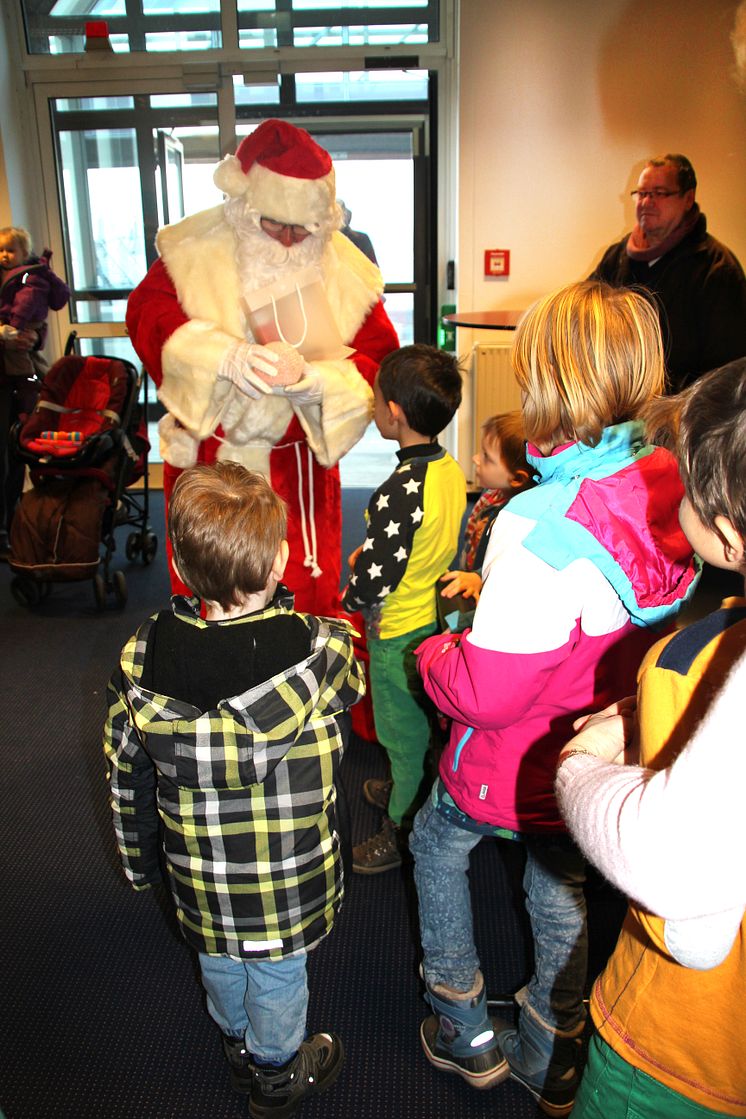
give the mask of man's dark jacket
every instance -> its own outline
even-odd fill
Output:
[[[616,287],[625,286],[643,287],[653,293],[659,308],[665,346],[669,391],[677,392],[703,373],[746,355],[746,279],[740,263],[730,250],[706,232],[706,218],[701,213],[696,225],[682,241],[652,265],[631,259],[626,252],[627,236],[609,248],[589,278],[605,281]]]

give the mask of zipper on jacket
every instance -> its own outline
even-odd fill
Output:
[[[454,773],[457,770],[461,753],[463,748],[473,733],[473,729],[471,727],[467,729],[457,745],[454,755],[452,769]]]

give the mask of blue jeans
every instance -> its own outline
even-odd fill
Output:
[[[235,1037],[243,1037],[248,1051],[261,1062],[281,1064],[294,1056],[305,1037],[308,996],[305,953],[276,961],[264,960],[237,960],[227,956],[215,956],[199,953],[202,980],[207,994],[208,1011],[223,1033]]]
[[[587,929],[584,891],[585,864],[582,856],[566,835],[524,835],[526,862],[523,883],[534,940],[535,969],[525,991],[528,1006],[550,1030],[574,1031],[584,1020],[583,994],[587,970]],[[439,781],[433,793],[416,816],[409,846],[415,861],[414,874],[418,895],[425,978],[430,985],[443,984],[464,992],[471,988],[480,963],[474,942],[472,908],[467,874],[470,854],[485,834],[467,829],[454,819],[447,818],[436,809]]]

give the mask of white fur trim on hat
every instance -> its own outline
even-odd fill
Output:
[[[213,180],[218,189],[230,197],[241,197],[248,188],[248,180],[242,169],[239,161],[235,155],[227,155],[216,166],[213,173]]]
[[[246,177],[248,184],[246,197],[252,208],[262,216],[291,224],[303,225],[313,231],[333,219],[336,227],[338,217],[334,169],[328,175],[315,179],[298,178],[279,174],[259,164],[254,164]]]

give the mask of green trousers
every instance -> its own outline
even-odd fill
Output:
[[[733,1119],[725,1113],[703,1106],[674,1091],[627,1062],[594,1033],[589,1044],[588,1060],[572,1114],[572,1119],[722,1119]]]
[[[424,780],[425,759],[430,743],[432,706],[426,696],[416,666],[414,651],[425,638],[437,631],[435,622],[394,639],[368,637],[369,665],[373,712],[377,738],[386,751],[390,762],[393,785],[387,812],[396,825],[409,824],[429,790]]]

